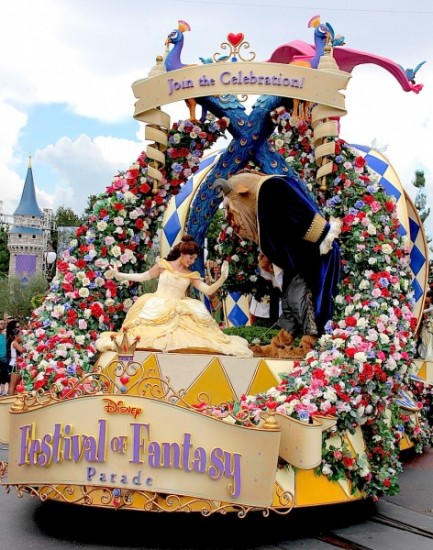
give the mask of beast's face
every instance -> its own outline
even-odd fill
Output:
[[[220,185],[223,191],[224,197],[225,217],[227,221],[239,237],[250,240],[258,244],[257,202],[257,196],[258,184],[262,176],[260,174],[248,172],[241,172],[232,177],[227,180],[220,179],[216,180],[214,185]]]

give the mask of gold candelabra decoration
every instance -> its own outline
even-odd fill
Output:
[[[253,61],[256,56],[255,52],[249,52],[251,56],[247,60],[241,53],[240,49],[246,49],[250,48],[250,43],[244,40],[244,33],[229,33],[227,36],[227,42],[222,42],[220,47],[224,50],[228,49],[229,51],[228,55],[221,55],[219,52],[214,54],[213,57],[214,62],[219,63],[229,61],[231,62],[240,61],[248,62]]]

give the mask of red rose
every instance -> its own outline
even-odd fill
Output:
[[[148,194],[151,189],[151,187],[145,182],[139,186],[139,191],[144,194]]]
[[[87,226],[81,226],[77,228],[76,233],[76,237],[80,237],[82,234],[86,233],[88,229]]]
[[[83,259],[78,259],[80,260],[77,260],[76,264],[75,264],[77,268],[83,269],[87,266],[87,262]]]
[[[100,304],[96,302],[97,303],[92,303],[90,307],[91,313],[93,317],[98,318],[103,314],[103,309]]]
[[[393,212],[396,208],[396,206],[394,202],[390,201],[386,201],[385,204],[385,209],[389,212]]]
[[[352,348],[346,348],[346,355],[351,358],[353,358],[356,352],[356,348],[350,347]]]
[[[364,157],[359,156],[355,158],[354,165],[358,168],[362,168],[366,165],[366,161]]]

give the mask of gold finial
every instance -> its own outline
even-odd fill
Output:
[[[32,159],[31,155],[29,155],[28,168],[31,168],[32,166],[31,159]]]
[[[276,413],[274,409],[268,409],[268,415],[263,425],[263,428],[268,429],[280,430],[280,426],[278,422],[275,417]]]

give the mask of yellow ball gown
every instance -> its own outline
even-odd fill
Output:
[[[123,323],[121,332],[103,332],[96,342],[96,348],[100,351],[117,350],[113,338],[119,343],[126,332],[130,341],[139,336],[137,349],[148,349],[166,352],[183,351],[189,351],[237,356],[242,357],[253,357],[253,352],[249,349],[247,340],[238,336],[232,336],[224,334],[202,301],[185,296],[192,279],[200,278],[199,272],[182,273],[174,270],[166,260],[161,259],[158,264],[164,269],[160,275],[157,289],[155,293],[141,295],[128,312]]]

